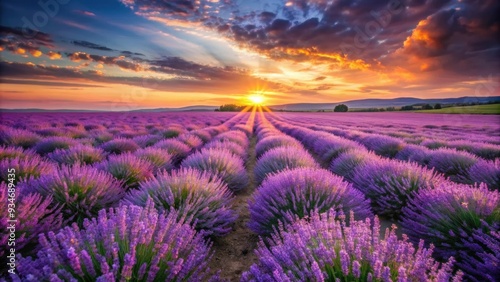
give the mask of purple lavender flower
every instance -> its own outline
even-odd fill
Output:
[[[480,160],[469,169],[468,175],[472,181],[478,183],[482,182],[486,183],[491,190],[500,190],[500,159],[496,159],[495,161]]]
[[[148,161],[135,156],[129,153],[118,155],[110,155],[107,160],[97,164],[96,167],[109,173],[117,179],[123,181],[123,183],[127,189],[132,188],[136,188],[140,182],[152,177],[153,175],[154,167],[152,163]]]
[[[500,268],[498,267],[500,264],[500,233],[497,228],[493,228],[484,222],[482,228],[473,230],[470,239],[469,237],[460,239],[467,249],[472,251],[460,251],[461,262],[457,263],[457,266],[465,272],[469,280],[477,282],[486,281],[496,281],[500,276]],[[482,229],[491,230],[489,233],[485,233]]]
[[[193,134],[199,138],[205,143],[209,142],[212,138],[211,134],[208,131],[204,130],[197,130],[190,133]]]
[[[8,169],[15,169],[15,174],[14,183],[22,182],[31,178],[37,178],[43,175],[51,173],[56,170],[56,165],[44,159],[37,155],[35,155],[28,157],[22,156],[14,158],[8,159],[4,159],[0,161],[0,182],[3,181],[7,182],[8,178]]]
[[[331,163],[332,160],[337,158],[341,154],[349,150],[363,150],[362,146],[357,143],[353,141],[342,138],[337,137],[329,134],[329,137],[319,139],[313,144],[312,149],[321,159],[324,163]]]
[[[471,150],[468,152],[470,152],[482,158],[489,159],[487,160],[492,160],[499,159],[500,157],[500,145],[497,145],[485,143],[475,143]]]
[[[175,139],[166,139],[168,140],[163,140],[157,143],[152,147],[157,148],[164,149],[172,156],[172,160],[175,165],[179,164],[183,159],[187,157],[192,150],[188,145],[183,142],[180,141]]]
[[[29,194],[20,192],[21,188],[13,189],[10,192],[8,185],[2,182],[0,185],[0,201],[5,204],[0,205],[0,211],[2,215],[0,218],[0,261],[3,267],[6,254],[11,247],[14,247],[18,253],[29,254],[34,254],[37,249],[37,241],[38,235],[49,231],[59,229],[62,225],[62,216],[58,207],[50,207],[52,199],[51,197],[44,198],[40,194],[32,193]],[[8,215],[9,215],[7,203],[9,203],[8,198],[8,193],[15,193],[16,197],[15,204],[16,205],[14,214],[17,221],[15,224],[15,232],[16,236],[15,245],[8,245],[9,240],[10,230],[6,228],[10,225]]]
[[[0,130],[0,144],[5,145],[14,146],[18,146],[26,149],[33,147],[36,143],[40,141],[40,136],[32,132],[26,130],[18,129],[14,129],[7,127]]]
[[[137,136],[132,139],[136,144],[142,148],[152,146],[162,139],[161,136],[150,134],[144,134],[146,135],[141,135]]]
[[[430,150],[423,146],[415,145],[411,145],[411,144],[403,147],[398,153],[395,157],[397,159],[407,161],[416,162],[421,165],[428,165],[429,159],[428,155],[430,151]]]
[[[66,227],[56,233],[52,232],[40,236],[40,243],[42,247],[36,259],[29,258],[21,258],[18,267],[20,280],[49,281],[180,281],[204,281],[207,277],[208,270],[207,262],[211,257],[209,244],[204,242],[203,237],[188,225],[177,221],[178,215],[175,211],[159,215],[152,204],[148,204],[145,208],[134,206],[122,206],[118,208],[100,211],[98,217],[84,222],[84,227],[81,231],[78,226]]]
[[[362,138],[361,143],[365,145],[369,149],[375,151],[375,153],[382,156],[391,158],[395,157],[398,152],[404,147],[404,142],[397,138],[392,137],[384,135],[373,134]]]
[[[256,157],[259,158],[265,153],[270,150],[277,147],[287,146],[292,147],[296,147],[300,149],[298,150],[304,150],[302,145],[295,139],[289,136],[281,134],[277,135],[273,135],[268,137],[266,137],[260,140],[259,141],[256,146]]]
[[[355,176],[354,172],[357,167],[362,166],[367,162],[372,159],[379,159],[378,157],[366,151],[354,150],[350,150],[346,152],[339,155],[337,159],[334,159],[330,165],[330,169],[333,173],[344,177],[347,181],[352,181]]]
[[[21,147],[5,146],[0,146],[0,160],[17,158],[22,159],[31,158],[35,156],[36,154],[34,151],[30,150],[25,150]]]
[[[313,158],[307,151],[298,149],[295,147],[284,146],[275,148],[268,151],[258,159],[254,171],[257,183],[260,184],[268,175],[282,171],[282,170],[303,167],[317,168],[319,166]]]
[[[496,256],[497,249],[483,243],[479,238],[495,237],[500,229],[500,195],[498,191],[489,191],[484,184],[477,186],[470,186],[448,182],[434,189],[422,189],[409,201],[407,207],[403,208],[402,223],[403,228],[413,240],[423,239],[426,243],[435,245],[435,255],[442,260],[452,256],[456,257],[458,266],[473,264],[475,260],[484,260],[482,264],[494,263],[489,259],[485,259],[491,255]],[[462,268],[471,278],[473,273],[467,268]],[[493,273],[484,272],[482,278]]]
[[[197,149],[201,148],[204,143],[199,137],[193,134],[184,134],[180,136],[176,139],[186,144],[193,149]]]
[[[153,165],[153,173],[155,174],[161,171],[165,170],[169,171],[173,169],[174,165],[172,161],[172,155],[169,154],[167,150],[153,147],[147,147],[149,148],[140,149],[133,154],[140,159],[145,160],[149,162]]]
[[[244,161],[247,160],[248,156],[248,151],[240,145],[236,143],[219,140],[215,140],[208,143],[204,146],[204,149],[211,149],[209,148],[218,149],[223,149],[228,150],[235,155],[241,157]]]
[[[224,149],[204,149],[191,155],[182,162],[181,167],[197,169],[201,171],[206,171],[220,177],[227,185],[230,190],[234,192],[237,192],[247,187],[249,183],[249,179],[242,160],[241,158]]]
[[[424,146],[430,149],[438,149],[443,147],[447,147],[447,143],[445,141],[434,139],[428,139],[421,142],[420,145]]]
[[[55,136],[57,137],[49,137],[45,138],[40,141],[34,146],[34,150],[39,154],[41,155],[45,155],[54,151],[57,149],[67,149],[78,144],[76,140],[71,138],[65,137]]]
[[[214,138],[214,140],[218,140],[232,142],[236,143],[245,148],[249,147],[249,141],[247,135],[242,131],[236,130],[232,130],[218,135]]]
[[[251,219],[249,226],[253,231],[261,235],[270,235],[279,223],[289,224],[298,218],[303,218],[309,216],[313,211],[325,212],[331,209],[347,211],[353,210],[359,218],[373,217],[373,215],[370,209],[370,202],[366,200],[363,194],[354,188],[348,183],[343,181],[341,177],[336,176],[326,170],[315,168],[294,168],[296,169],[286,170],[268,177],[255,193],[249,203]]]
[[[367,198],[371,199],[373,211],[377,214],[395,218],[399,217],[401,210],[414,193],[421,189],[433,188],[445,181],[445,178],[430,169],[417,165],[419,164],[399,161],[395,161],[388,159],[374,159],[368,161],[363,165],[357,167],[353,174],[352,182],[357,189],[364,193]]]
[[[181,128],[176,127],[172,127],[165,130],[160,133],[163,137],[168,139],[172,138],[176,138],[177,137],[185,131]]]
[[[90,166],[83,166],[79,164],[71,166],[63,166],[54,173],[44,175],[37,179],[33,179],[20,185],[25,191],[24,193],[38,193],[45,197],[52,197],[53,204],[61,206],[64,218],[70,221],[74,221],[81,223],[85,217],[92,217],[96,215],[98,211],[104,208],[116,205],[125,193],[124,189],[121,187],[121,183],[108,174]]]
[[[252,136],[253,132],[253,128],[251,126],[240,124],[236,125],[231,129],[236,130],[238,130],[244,132],[247,136],[247,138],[250,138]]]
[[[132,153],[139,149],[140,148],[133,140],[129,139],[120,138],[116,138],[116,139],[111,140],[101,145],[101,148],[105,151],[112,154],[120,154],[129,152]]]
[[[471,183],[469,175],[469,169],[478,161],[477,157],[469,153],[464,152],[455,150],[455,149],[442,148],[429,152],[429,167],[434,168],[439,172],[443,173],[453,181],[461,183]]]
[[[168,211],[172,208],[179,212],[179,216],[185,217],[188,223],[193,224],[197,231],[202,231],[205,236],[222,236],[231,231],[231,224],[237,219],[237,214],[231,209],[232,203],[232,194],[224,183],[218,178],[207,172],[202,172],[188,168],[161,174],[156,177],[141,183],[139,189],[130,191],[124,199],[124,203],[145,206],[150,196],[153,201],[157,209]]]
[[[356,221],[352,212],[348,225],[344,219],[346,217],[331,211],[321,215],[314,213],[309,218],[297,221],[285,230],[281,229],[279,233],[274,234],[267,244],[261,240],[256,251],[258,262],[251,266],[250,270],[243,274],[241,281],[407,281],[438,281],[461,281],[462,273],[452,274],[451,269],[453,262],[452,258],[442,265],[432,258],[432,248],[424,249],[422,241],[418,246],[417,250],[404,236],[402,241],[397,238],[394,227],[381,238],[379,218],[373,220]]]
[[[65,164],[69,165],[77,163],[86,164],[91,164],[102,161],[105,157],[104,151],[102,149],[80,144],[67,149],[57,149],[47,155],[48,158],[60,164]]]

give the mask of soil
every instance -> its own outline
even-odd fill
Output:
[[[250,139],[249,156],[246,166],[250,181],[250,185],[236,195],[233,205],[233,209],[237,211],[239,216],[233,227],[233,231],[226,236],[213,239],[213,248],[215,252],[209,265],[213,274],[220,270],[220,277],[232,281],[240,281],[242,273],[248,270],[252,264],[257,263],[257,258],[254,252],[259,240],[258,236],[250,230],[247,226],[250,219],[250,213],[248,207],[248,201],[256,187],[256,184],[253,173],[256,160],[255,155],[255,151],[256,137],[254,136]]]

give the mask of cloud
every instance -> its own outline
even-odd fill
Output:
[[[114,65],[119,67],[123,69],[131,70],[136,72],[141,71],[144,69],[141,64],[131,62],[124,60],[124,56],[115,57],[111,56],[103,56],[90,54],[83,52],[75,52],[73,53],[68,53],[66,54],[69,59],[74,62],[87,61],[95,62],[101,64],[110,65]]]
[[[345,0],[335,1],[319,0],[309,1],[303,0],[275,1],[276,5],[267,4],[263,1],[242,2],[222,1],[215,3],[200,0],[194,1],[168,1],[168,3],[151,0],[121,0],[124,4],[146,18],[162,18],[167,22],[176,21],[180,25],[197,24],[212,29],[234,42],[240,47],[260,53],[275,60],[306,61],[332,65],[332,68],[382,71],[404,67],[414,56],[428,59],[425,65],[418,62],[416,70],[434,71],[442,69],[454,72],[455,65],[467,66],[472,61],[482,64],[485,58],[498,55],[499,43],[497,34],[500,27],[497,15],[500,11],[498,1],[492,0],[478,1],[396,0],[385,1],[379,0]],[[491,61],[487,66],[490,73],[494,71]],[[207,11],[218,11],[208,15]]]
[[[146,88],[153,90],[173,92],[207,93],[220,94],[240,94],[247,93],[251,87],[261,86],[264,89],[284,89],[284,86],[277,83],[271,82],[247,75],[237,73],[232,76],[226,73],[226,77],[232,79],[186,79],[181,78],[163,79],[155,77],[139,77],[103,76],[97,71],[91,70],[87,71],[83,71],[73,67],[64,67],[37,65],[29,63],[0,62],[0,73],[3,79],[27,79],[31,80],[40,79],[48,80],[77,79],[92,82],[127,85]],[[183,69],[178,63],[177,67]]]
[[[97,16],[92,12],[83,10],[74,10],[73,12],[78,14],[88,16],[93,17]]]
[[[109,48],[105,46],[90,42],[82,40],[78,40],[76,41],[72,41],[71,43],[77,46],[85,47],[86,48],[99,50],[104,51],[116,51],[113,49]]]

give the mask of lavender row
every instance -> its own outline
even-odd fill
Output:
[[[264,237],[256,251],[259,261],[243,274],[242,281],[330,281],[338,279],[347,281],[386,280],[410,281],[414,279],[449,281],[452,277],[452,259],[442,267],[431,257],[432,249],[425,249],[422,242],[416,252],[411,243],[397,239],[394,231],[387,231],[385,239],[379,240],[380,230],[377,217],[373,218],[369,203],[360,192],[342,179],[321,168],[296,140],[283,134],[273,128],[262,115],[257,131],[258,140],[257,147],[263,153],[256,164],[256,174],[266,172],[265,178],[249,203],[251,214],[250,228]],[[458,272],[452,281],[460,281],[462,273]],[[404,259],[400,258],[404,249]],[[371,226],[372,219],[375,225]]]
[[[485,185],[471,186],[453,183],[440,174],[416,164],[383,158],[371,153],[355,142],[332,135],[286,124],[282,122],[275,122],[276,126],[300,140],[305,146],[329,161],[331,171],[342,176],[371,199],[372,209],[378,214],[399,219],[404,230],[415,244],[424,238],[427,245],[433,244],[436,249],[435,258],[447,259],[453,256],[457,259],[456,265],[466,272],[468,279],[475,280],[493,279],[499,275],[496,267],[499,261],[497,242],[500,222],[498,215],[500,204],[498,191],[489,191]],[[482,268],[479,272],[470,265],[480,264]],[[415,229],[415,222],[419,222],[419,229]]]
[[[317,136],[318,144],[308,144],[315,147],[315,152],[324,157],[323,160],[329,162],[330,154],[334,154],[338,153],[336,149],[330,150],[328,148],[338,143],[343,143],[341,148],[355,147],[359,148],[361,144],[368,149],[383,157],[392,158],[404,161],[415,162],[422,166],[425,166],[443,174],[451,180],[455,182],[469,184],[485,182],[492,189],[500,189],[500,158],[488,161],[466,152],[448,148],[443,148],[432,150],[420,145],[407,144],[395,138],[378,134],[350,135],[346,131],[335,129],[323,129],[327,131],[320,130]],[[278,123],[283,124],[284,128],[290,126],[287,122],[277,121]],[[307,128],[310,132],[315,132],[312,128],[318,128],[314,126],[308,125]],[[336,139],[335,143],[331,145],[326,140],[331,140]],[[315,142],[311,137],[307,142]],[[332,135],[338,138],[333,138],[328,135]],[[497,156],[494,152],[492,156]]]

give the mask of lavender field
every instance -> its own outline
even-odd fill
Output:
[[[259,105],[247,112],[115,113],[0,113],[0,154],[1,200],[0,243],[1,281],[500,281],[500,116],[440,115],[412,113],[283,113],[262,112]]]

